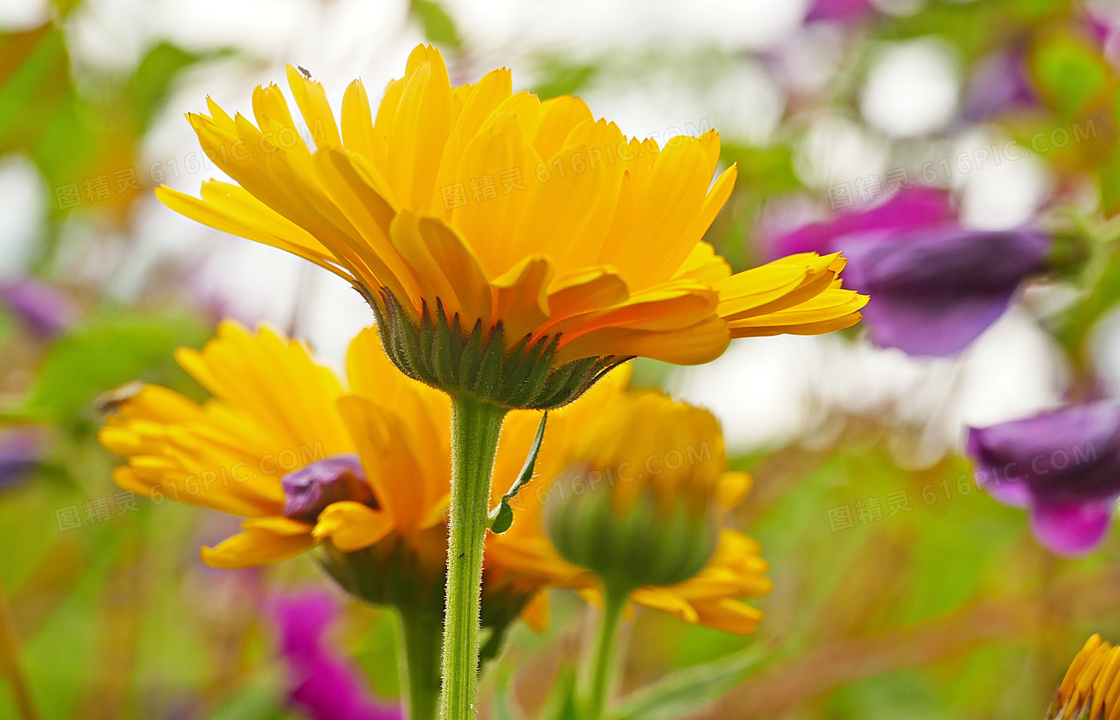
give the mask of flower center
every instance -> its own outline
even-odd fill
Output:
[[[303,467],[284,476],[282,482],[285,498],[283,513],[288,518],[305,522],[313,523],[327,506],[340,501],[353,501],[374,507],[378,507],[357,454],[344,454],[330,457]]]

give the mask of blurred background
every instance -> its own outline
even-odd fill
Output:
[[[969,230],[1034,230],[1048,237],[1048,257],[976,339],[944,357],[928,357],[872,342],[866,323],[840,335],[740,340],[708,367],[685,369],[640,362],[636,381],[662,387],[719,415],[738,467],[753,472],[756,488],[733,520],[761,541],[775,585],[759,635],[742,639],[639,610],[633,619],[622,691],[631,692],[672,671],[714,661],[761,643],[768,661],[690,718],[1040,719],[1066,666],[1089,632],[1120,639],[1120,543],[1113,533],[1099,550],[1080,560],[1059,559],[1032,537],[1025,512],[1001,505],[977,486],[962,449],[966,428],[1024,417],[1078,396],[1120,393],[1120,271],[1116,77],[1120,61],[1120,15],[1114,3],[1065,0],[413,0],[56,0],[0,0],[0,626],[0,718],[20,718],[32,704],[43,718],[300,718],[276,600],[326,585],[308,557],[259,571],[211,571],[197,551],[233,532],[233,518],[122,494],[109,480],[114,459],[94,442],[101,412],[121,384],[140,378],[203,396],[171,359],[175,346],[201,346],[221,317],[268,323],[310,341],[326,362],[338,366],[348,340],[373,317],[343,281],[279,251],[219,233],[164,209],[151,192],[160,183],[191,193],[220,171],[203,155],[182,113],[204,109],[207,94],[229,111],[247,111],[254,85],[282,80],[287,62],[309,69],[338,104],[346,84],[359,75],[376,95],[419,41],[438,43],[458,84],[503,64],[512,68],[515,86],[547,97],[576,93],[630,135],[659,139],[719,129],[725,161],[739,163],[738,187],[706,238],[739,270],[767,261],[808,238],[822,248],[854,228],[888,235],[924,223],[907,203],[936,204],[938,220]],[[576,596],[555,592],[553,624],[544,634],[517,627],[509,649],[483,681],[487,717],[497,687],[534,718],[587,633],[590,614]],[[383,705],[397,701],[396,641],[389,615],[336,598],[323,642]]]

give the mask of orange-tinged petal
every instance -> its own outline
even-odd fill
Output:
[[[527,258],[492,282],[493,317],[502,319],[505,330],[505,336],[511,344],[517,342],[549,318],[547,288],[553,272],[551,264],[545,257],[535,256]]]
[[[548,629],[550,622],[550,600],[546,591],[538,591],[526,605],[522,611],[521,618],[530,628],[536,632],[541,633]]]
[[[718,356],[725,350],[730,340],[727,326],[717,318],[711,317],[685,328],[670,330],[645,330],[626,327],[613,327],[596,330],[560,346],[556,361],[560,363],[584,357],[609,354],[636,357],[648,357],[666,362],[685,365],[705,363]]]

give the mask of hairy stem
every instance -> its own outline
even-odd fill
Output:
[[[476,718],[483,548],[488,525],[488,511],[492,467],[502,423],[506,410],[464,395],[453,396],[452,433],[452,480],[445,621],[443,648],[443,689],[440,706],[442,720],[472,720]]]

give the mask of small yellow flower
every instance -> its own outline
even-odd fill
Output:
[[[213,395],[202,405],[166,388],[148,384],[120,405],[99,433],[100,443],[129,462],[113,472],[116,484],[160,502],[170,499],[244,517],[243,531],[201,554],[214,567],[234,568],[278,562],[324,543],[326,566],[347,589],[368,600],[385,604],[420,603],[442,614],[450,480],[450,400],[445,394],[403,376],[391,365],[374,330],[365,330],[351,342],[347,359],[348,386],[311,356],[307,348],[264,327],[253,333],[227,321],[203,350],[182,349],[176,355],[181,366]],[[506,571],[501,584],[488,584],[488,598],[504,592],[503,601],[487,611],[516,615],[546,582]],[[523,461],[532,441],[503,443],[499,456],[504,464]]]
[[[1115,720],[1120,717],[1120,648],[1103,641],[1099,634],[1094,634],[1074,659],[1053,700],[1047,716],[1048,720]]]
[[[672,138],[664,145],[625,137],[615,124],[596,119],[580,99],[565,96],[545,101],[528,92],[513,93],[508,69],[490,71],[476,83],[453,87],[438,49],[420,45],[410,54],[403,78],[390,82],[375,113],[360,80],[345,90],[338,124],[321,85],[289,66],[288,81],[304,122],[298,126],[278,86],[257,87],[253,95],[254,120],[228,114],[208,99],[210,115],[188,115],[206,153],[236,184],[211,180],[203,185],[200,199],[162,187],[157,194],[168,207],[216,228],[292,252],[343,277],[360,290],[374,308],[390,358],[405,374],[450,392],[465,392],[504,408],[558,407],[579,395],[613,366],[634,355],[689,365],[720,356],[731,338],[786,333],[819,334],[854,325],[866,298],[840,288],[841,256],[797,255],[737,275],[702,237],[730,195],[737,171],[733,165],[715,177],[720,151],[719,134]]]
[[[718,526],[719,515],[743,501],[751,481],[747,474],[726,471],[725,449],[718,425],[710,414],[655,393],[625,393],[627,372],[615,371],[571,408],[580,412],[548,428],[538,464],[539,474],[514,504],[516,521],[506,534],[488,540],[487,560],[547,583],[575,588],[595,598],[604,583],[620,583],[634,602],[673,614],[688,622],[741,634],[753,633],[762,614],[741,599],[766,595],[772,587],[757,542],[743,533]],[[509,422],[504,437],[530,437],[534,429],[529,422]],[[495,478],[516,474],[513,464],[495,467]]]

